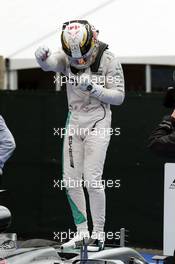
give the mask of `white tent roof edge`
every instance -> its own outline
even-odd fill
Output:
[[[122,65],[123,64],[135,64],[160,65],[175,66],[175,56],[146,56],[144,57],[140,56],[138,57],[118,57],[118,58]],[[26,69],[39,68],[39,66],[36,61],[35,59],[10,59],[10,70],[19,70]]]

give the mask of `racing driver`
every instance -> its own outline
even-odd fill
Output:
[[[98,32],[87,20],[73,20],[63,24],[61,36],[62,49],[52,54],[48,47],[43,46],[38,48],[35,53],[36,59],[38,63],[44,71],[51,71],[64,74],[67,79],[67,93],[69,110],[66,127],[66,134],[64,138],[63,153],[64,158],[63,167],[63,178],[66,188],[67,197],[71,207],[74,220],[77,229],[75,236],[66,243],[62,244],[62,248],[71,247],[81,247],[84,238],[88,237],[88,251],[97,251],[104,248],[105,234],[104,236],[105,213],[105,196],[104,187],[102,183],[102,176],[106,153],[110,139],[111,115],[110,105],[121,105],[124,99],[124,80],[122,68],[115,56],[108,50],[108,45],[98,40]],[[93,225],[93,230],[90,237],[89,234],[87,221],[86,204],[84,193],[84,186],[87,188]],[[68,184],[72,179],[75,183],[74,186]],[[106,131],[102,135],[101,131]]]

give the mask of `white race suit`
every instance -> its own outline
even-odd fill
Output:
[[[87,188],[89,196],[90,207],[93,224],[93,231],[99,232],[103,231],[105,220],[105,195],[104,188],[101,182],[106,153],[110,139],[111,115],[110,104],[115,105],[121,105],[124,99],[124,78],[122,68],[120,64],[113,54],[107,49],[103,52],[97,72],[93,72],[90,66],[83,71],[82,70],[75,74],[71,70],[69,62],[65,53],[61,50],[52,54],[44,61],[37,59],[38,62],[43,70],[48,71],[60,72],[68,77],[67,88],[67,93],[69,112],[67,122],[67,132],[64,139],[63,156],[64,154],[63,171],[63,178],[65,182],[68,197],[71,207],[75,223],[78,230],[87,229],[87,224],[86,203],[83,189],[80,183],[83,178]],[[75,79],[81,76],[82,72],[87,73],[94,82],[100,86],[100,93],[96,94],[88,91],[81,91],[76,85]]]

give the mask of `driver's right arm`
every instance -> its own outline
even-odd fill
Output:
[[[50,71],[63,73],[65,72],[66,62],[66,58],[63,52],[63,51],[60,50],[52,54],[48,47],[42,46],[44,47],[40,47],[36,50],[35,55],[36,59],[38,63],[44,71]]]

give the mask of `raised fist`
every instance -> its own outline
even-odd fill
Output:
[[[44,46],[40,47],[36,50],[35,55],[37,60],[45,61],[51,54],[51,53],[48,47]]]

